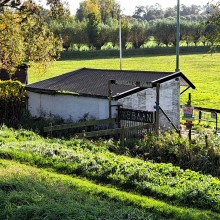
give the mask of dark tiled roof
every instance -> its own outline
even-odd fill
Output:
[[[42,93],[70,92],[75,93],[86,96],[108,97],[108,80],[116,80],[140,82],[150,82],[155,84],[164,82],[174,78],[180,77],[182,82],[181,83],[191,87],[195,88],[193,84],[180,72],[176,73],[170,72],[163,72],[141,71],[130,71],[126,70],[122,71],[118,70],[112,70],[90,69],[84,68],[70,72],[48,79],[42,81],[27,85],[26,90]],[[141,89],[134,86],[122,85],[112,85],[112,96],[116,96],[119,94],[133,91],[136,92],[142,90],[142,87]]]
[[[5,69],[0,69],[0,80],[9,80],[10,78],[13,80],[15,80],[19,81],[23,84],[26,84],[27,82],[27,67],[28,69],[27,65],[21,65],[23,66],[19,66],[14,74],[11,75],[11,77]]]

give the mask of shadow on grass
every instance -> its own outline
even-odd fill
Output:
[[[63,61],[68,60],[81,60],[81,59],[85,60],[102,59],[115,58],[119,58],[119,50],[102,50],[98,51],[66,51],[61,53],[61,59],[59,59]],[[153,48],[149,48],[133,49],[123,50],[123,57],[126,58],[132,57],[155,56],[160,56],[175,55],[176,51],[175,47],[157,47]],[[194,47],[196,46],[193,46],[189,47],[181,47],[180,49],[180,53],[186,55],[199,54],[210,53],[210,47],[208,46],[200,46]]]
[[[41,219],[49,219],[53,220],[66,219],[88,220],[103,219],[107,220],[113,219],[117,220],[130,219],[137,219],[144,220],[163,219],[160,215],[150,214],[143,210],[115,201],[109,201],[93,196],[93,197],[83,192],[78,191],[64,182],[60,179],[51,179],[45,176],[42,176],[34,172],[31,174],[25,173],[28,171],[18,170],[13,173],[7,172],[9,174],[0,178],[0,219],[20,220]]]

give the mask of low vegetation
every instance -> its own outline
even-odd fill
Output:
[[[0,160],[0,199],[1,203],[0,210],[0,219],[29,219],[83,219],[116,219],[125,220],[135,219],[139,220],[170,219],[180,219],[185,220],[192,219],[219,219],[219,215],[210,211],[206,211],[189,208],[178,207],[144,196],[140,196],[136,194],[129,193],[110,187],[101,186],[84,179],[75,178],[65,175],[58,174],[41,169],[34,168],[30,166],[20,164],[16,162],[4,160]]]
[[[79,175],[99,182],[111,184],[121,188],[157,198],[178,205],[183,205],[198,208],[211,210],[216,212],[220,212],[220,196],[219,192],[220,186],[220,182],[218,179],[208,175],[204,175],[188,170],[183,170],[171,164],[145,162],[145,161],[124,156],[117,155],[106,150],[105,144],[101,145],[96,145],[95,143],[74,139],[67,141],[57,139],[44,139],[30,132],[24,130],[14,131],[12,129],[2,128],[0,141],[1,145],[0,152],[0,157],[24,162],[41,167],[47,167],[66,174]]]
[[[220,139],[210,128],[209,133],[204,130],[198,130],[191,143],[189,143],[188,137],[179,137],[179,134],[173,131],[163,133],[158,136],[154,134],[146,135],[143,139],[131,140],[127,140],[124,148],[118,146],[114,143],[109,143],[108,148],[112,151],[118,154],[125,154],[133,157],[137,157],[146,160],[151,160],[155,162],[171,163],[185,169],[189,169],[200,172],[220,177],[220,170],[219,166],[220,162],[220,145],[219,143]]]
[[[149,213],[143,209],[117,201],[114,201],[110,199],[101,198],[101,193],[106,194],[107,198],[110,195],[104,187],[100,187],[87,181],[60,175],[54,173],[48,172],[31,167],[22,165],[9,161],[0,160],[0,219],[22,220],[37,219],[76,219],[80,220],[91,219],[116,219],[120,220],[127,219],[136,219],[143,220],[147,219],[151,220],[160,218],[160,220],[164,218],[158,213]],[[94,190],[94,194],[99,191],[96,196],[91,194]],[[111,211],[113,208],[114,212]],[[115,190],[116,195],[117,190]]]

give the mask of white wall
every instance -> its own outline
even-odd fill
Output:
[[[160,85],[160,106],[165,112],[169,117],[174,124],[179,128],[180,124],[180,84],[178,80],[174,79],[164,83]],[[124,108],[135,109],[140,110],[155,111],[154,106],[155,106],[156,96],[156,88],[151,88],[153,89],[147,89],[119,100],[118,100],[120,104],[122,104]],[[160,111],[160,128],[163,129],[171,128],[170,124],[163,114]]]
[[[27,90],[28,100],[28,108],[32,116],[40,116],[42,113],[47,115],[51,114],[60,116],[66,120],[72,119],[70,120],[77,121],[82,119],[85,114],[89,113],[89,118],[95,117],[97,119],[105,119],[109,117],[109,107],[108,100],[106,99],[87,97],[71,95],[67,95],[59,94],[53,95],[34,93]],[[112,108],[112,117],[116,116],[116,108]],[[113,102],[112,104],[117,104]]]
[[[29,97],[28,102],[29,110],[32,116],[39,116],[43,113],[57,115],[61,116],[64,120],[72,119],[73,121],[77,121],[82,118],[87,113],[89,113],[89,118],[94,117],[97,119],[105,119],[109,117],[109,104],[107,99],[103,99],[97,98],[69,95],[58,94],[54,95],[43,94],[35,93],[27,91],[28,97]],[[160,87],[160,106],[166,113],[175,125],[179,128],[180,122],[180,88],[179,81],[174,79],[164,83]],[[117,102],[112,102],[112,105],[121,104],[125,108],[140,110],[155,111],[154,107],[156,99],[156,89],[155,88],[151,89],[147,89],[137,93],[121,99]],[[160,113],[160,128],[163,129],[171,128],[171,125],[162,113]],[[117,112],[115,106],[112,110],[112,117],[115,117]]]

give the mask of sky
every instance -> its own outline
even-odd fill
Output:
[[[156,1],[148,0],[117,0],[120,4],[124,14],[128,15],[132,15],[135,10],[135,6],[139,6],[154,5],[157,3],[158,3],[164,8],[175,6],[177,4],[177,0],[154,0]],[[180,4],[183,4],[189,6],[193,4],[196,5],[204,5],[211,1],[212,0],[180,0]],[[79,2],[83,1],[81,0],[67,0],[67,1],[69,4],[71,12],[74,15],[76,11],[77,8],[79,8]]]

